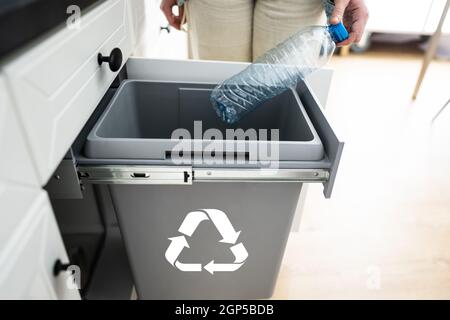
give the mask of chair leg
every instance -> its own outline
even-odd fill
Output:
[[[349,56],[350,52],[350,46],[343,46],[345,47],[341,47],[340,52],[340,56],[347,57],[345,56]]]
[[[432,125],[435,121],[443,112],[450,103],[450,98],[440,109],[435,115],[432,119],[431,122]]]
[[[419,91],[424,78],[431,61],[434,57],[436,52],[438,41],[439,43],[439,38],[437,37],[433,37],[431,41],[431,45],[430,46],[427,50],[427,52],[424,58],[421,69],[413,94],[412,99],[416,100]]]
[[[425,55],[420,73],[413,94],[412,99],[414,100],[416,99],[422,83],[429,65],[431,61],[434,57],[438,46],[442,30],[442,28],[450,6],[450,0],[447,0],[446,4],[443,11],[442,15],[437,28],[435,32],[432,37],[430,45]]]

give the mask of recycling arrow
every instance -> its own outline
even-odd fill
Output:
[[[232,272],[238,270],[243,264],[244,263],[238,264],[233,264],[235,263],[227,264],[216,264],[213,260],[208,263],[208,264],[204,266],[204,269],[208,271],[209,273],[213,274],[216,272]]]
[[[246,249],[242,243],[240,243],[230,248],[235,257],[235,259],[234,263],[240,263],[244,262],[247,258],[248,257],[248,253]]]
[[[191,237],[197,228],[203,221],[210,220],[213,222],[223,239],[220,242],[233,245],[230,249],[235,258],[234,263],[223,263],[217,264],[213,260],[206,264],[203,268],[207,271],[212,274],[216,272],[232,272],[238,270],[245,262],[248,257],[248,252],[242,243],[235,244],[240,235],[241,231],[236,231],[227,216],[224,212],[216,209],[203,209],[188,213],[178,230],[184,236],[180,236],[168,238],[171,242],[165,253],[166,260],[173,266],[179,270],[185,272],[202,272],[202,264],[196,263],[183,263],[177,260],[184,248],[190,248],[185,236]]]
[[[247,259],[248,255],[247,251],[242,243],[240,243],[230,248],[235,257],[235,259],[234,263],[230,264],[217,264],[213,261],[215,260],[210,261],[207,265],[204,266],[204,269],[208,271],[209,273],[214,274],[214,272],[230,272],[238,270],[243,264],[243,262]]]
[[[171,243],[166,251],[165,256],[168,262],[174,265],[175,262],[182,251],[185,247],[189,248],[189,245],[184,236],[181,236],[177,237],[169,238],[170,241],[171,239]]]
[[[179,232],[191,237],[194,232],[201,222],[205,220],[208,220],[208,216],[204,212],[200,211],[195,211],[189,213],[184,220],[182,224],[178,230]]]
[[[241,231],[236,232],[233,226],[227,216],[224,212],[216,209],[203,209],[209,216],[223,238],[220,242],[224,243],[235,244],[241,232]]]
[[[175,266],[180,270],[186,272],[198,272],[202,271],[202,265],[200,264],[187,264],[176,261]]]

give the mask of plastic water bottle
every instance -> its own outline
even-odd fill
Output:
[[[348,38],[349,34],[341,22],[340,23],[336,25],[310,27],[295,34],[274,48],[268,51],[243,71],[219,84],[213,91],[211,95],[211,101],[219,117],[225,122],[231,124],[239,121],[242,117],[256,108],[262,103],[280,94],[289,88],[293,87],[302,79],[325,65],[333,54],[336,47],[335,43],[341,42]]]

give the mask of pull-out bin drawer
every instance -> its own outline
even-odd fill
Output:
[[[124,82],[111,103],[89,136],[86,145],[86,155],[91,158],[122,159],[136,159],[163,160],[171,158],[173,151],[177,149],[181,152],[189,152],[199,156],[204,149],[217,153],[211,159],[210,164],[216,166],[225,166],[225,156],[231,153],[257,159],[263,157],[274,160],[313,161],[323,160],[324,154],[323,146],[295,90],[290,90],[264,104],[235,125],[227,125],[218,118],[209,101],[212,85],[192,83],[176,83],[131,80]],[[180,145],[179,136],[189,140]],[[237,140],[225,145],[225,138]],[[265,149],[260,148],[262,144],[267,145]],[[203,157],[208,156],[204,152]]]
[[[269,298],[272,294],[302,186],[306,182],[324,183],[325,195],[329,198],[338,165],[342,147],[325,118],[315,97],[306,83],[301,83],[296,90],[290,90],[263,105],[236,125],[228,126],[218,119],[208,99],[216,80],[206,77],[198,82],[198,72],[189,79],[183,71],[171,81],[154,76],[162,72],[157,68],[170,62],[156,62],[146,75],[142,73],[151,61],[131,59],[128,63],[129,80],[123,82],[88,135],[83,152],[77,156],[78,170],[82,183],[107,184],[125,243],[139,299],[246,299]],[[258,136],[255,140],[225,135],[230,130],[279,130],[279,140]],[[206,154],[207,146],[213,142],[230,146],[234,153],[230,162],[211,159],[212,154]],[[252,144],[279,150],[276,158],[264,163],[259,153],[252,158]],[[207,66],[212,74],[227,74],[222,70],[237,68],[235,64],[217,64],[209,62],[202,66]],[[183,66],[185,71],[203,65],[198,62],[172,62]],[[189,154],[180,161],[179,142],[184,143],[183,155]],[[212,129],[220,138],[202,135]],[[200,138],[195,136],[198,123],[202,125]],[[180,134],[172,134],[181,128],[186,136],[179,140]],[[226,158],[230,150],[226,148],[222,155]],[[166,74],[175,74],[169,70]]]

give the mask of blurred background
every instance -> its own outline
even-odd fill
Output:
[[[326,107],[326,114],[340,137],[346,143],[334,195],[331,200],[324,200],[320,185],[309,186],[304,207],[298,209],[302,217],[299,231],[291,233],[274,299],[350,298],[450,298],[450,107],[438,113],[450,98],[450,18],[445,19],[433,59],[425,74],[416,100],[412,98],[426,52],[445,8],[446,0],[367,0],[370,18],[363,40],[357,45],[339,50],[328,67],[334,70],[334,76]],[[137,56],[177,59],[188,59],[187,34],[169,27],[159,8],[159,1],[147,1],[148,14],[159,20],[159,25],[148,26],[148,35],[138,51]]]

